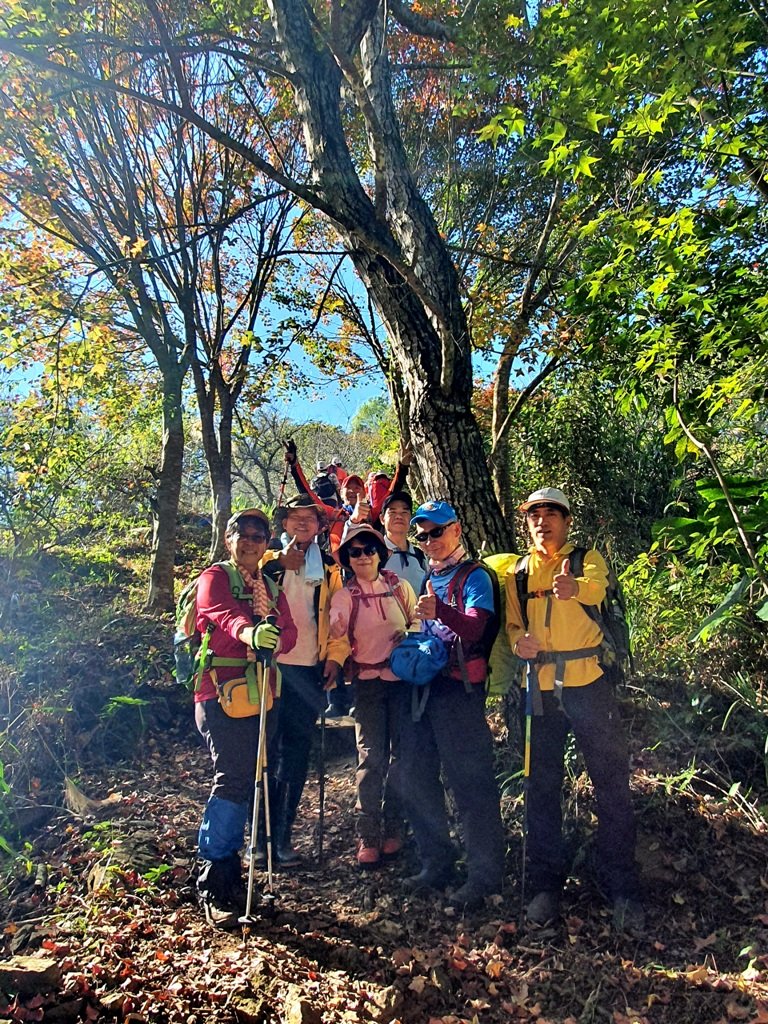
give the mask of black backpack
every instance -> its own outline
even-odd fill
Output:
[[[336,486],[330,476],[326,473],[321,473],[312,479],[310,486],[318,498],[322,501],[329,504],[338,504],[338,492]]]
[[[630,640],[630,632],[626,614],[626,606],[618,579],[609,565],[606,595],[600,606],[581,605],[582,610],[598,625],[603,635],[599,660],[603,672],[608,682],[614,685],[625,684],[628,675],[634,672]],[[525,555],[519,559],[515,568],[515,579],[517,594],[524,626],[528,631],[528,566],[529,556]],[[575,547],[569,556],[572,574],[577,577],[583,576],[584,559],[588,549],[583,547]]]

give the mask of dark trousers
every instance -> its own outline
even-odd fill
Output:
[[[237,804],[249,804],[254,790],[260,715],[236,719],[228,717],[222,709],[217,698],[195,703],[195,719],[198,730],[204,739],[213,763],[213,781],[210,795]],[[279,702],[275,703],[267,718],[267,740],[274,734],[277,722]]]
[[[411,693],[406,693],[401,735],[403,788],[406,811],[415,835],[423,867],[441,869],[453,864],[455,853],[450,837],[441,770],[455,800],[464,839],[469,879],[493,891],[500,891],[504,871],[505,842],[500,813],[499,795],[494,772],[492,740],[485,714],[485,694],[482,686],[474,686],[468,694],[462,682],[440,676],[431,682],[429,695],[421,719],[414,723],[411,711]]]
[[[198,852],[203,859],[213,861],[235,858],[243,842],[244,831],[255,789],[260,715],[236,719],[226,715],[216,698],[195,703],[195,722],[208,748],[213,764],[213,784],[203,815],[198,840]],[[278,703],[268,714],[266,725],[268,744],[276,725]]]
[[[628,748],[612,687],[601,677],[587,686],[565,687],[562,692],[562,708],[551,691],[542,693],[543,716],[532,716],[530,775],[527,792],[527,827],[528,873],[530,892],[559,891],[566,878],[568,866],[562,839],[561,795],[564,773],[564,753],[567,736],[571,729],[583,755],[596,797],[598,822],[597,841],[598,869],[601,881],[611,898],[622,896],[637,898],[639,888],[634,857],[635,825],[630,793]],[[524,690],[520,713],[525,717]]]
[[[401,826],[403,817],[401,791],[400,732],[404,686],[403,682],[375,679],[355,679],[356,702],[355,707],[356,737],[358,760],[356,776],[357,792],[356,810],[358,836],[379,842],[382,820],[394,830]]]
[[[269,749],[269,760],[274,769],[274,776],[279,782],[289,784],[300,793],[306,781],[310,754],[317,718],[326,703],[326,696],[322,689],[321,665],[301,666],[281,664],[282,686],[277,717],[277,727]]]

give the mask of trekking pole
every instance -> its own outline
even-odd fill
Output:
[[[269,837],[266,777],[266,720],[265,701],[266,697],[264,664],[257,660],[257,676],[259,696],[259,734],[256,761],[253,808],[250,837],[248,878],[246,907],[244,915],[238,919],[243,926],[243,941],[246,940],[248,928],[255,920],[252,910],[254,891],[254,883],[257,837],[262,797],[264,799],[265,813],[265,828],[267,835],[267,854],[269,863]]]
[[[528,831],[528,813],[531,755],[531,729],[533,715],[543,715],[542,702],[535,659],[527,659],[526,665],[525,729],[523,774],[524,784],[523,834],[522,853],[520,925],[524,924],[526,903],[527,847]]]
[[[326,730],[326,718],[325,701],[323,701],[323,707],[320,713],[320,743],[318,763],[319,781],[319,808],[318,831],[318,865],[322,868],[324,853],[324,813],[325,791],[325,752]]]
[[[264,736],[262,770],[262,794],[264,802],[264,819],[265,843],[267,862],[267,898],[270,902],[274,900],[274,849],[272,833],[271,810],[269,795],[268,748],[268,738],[266,734],[267,712],[264,716]],[[264,650],[260,656],[263,678],[263,700],[267,700],[267,688],[269,684],[269,673],[272,663],[272,650]],[[264,621],[271,625],[276,624],[276,616],[268,614],[264,616]]]
[[[274,901],[272,861],[272,844],[267,767],[267,720],[268,716],[267,701],[267,688],[269,684],[269,670],[272,658],[271,650],[256,650],[256,666],[259,701],[259,730],[256,759],[253,808],[250,837],[247,895],[245,914],[238,919],[243,927],[243,942],[246,942],[249,927],[256,919],[252,912],[257,839],[261,805],[264,800],[265,839],[267,858],[268,881],[266,898],[268,902]],[[262,620],[272,624],[276,623],[273,615],[264,615]]]

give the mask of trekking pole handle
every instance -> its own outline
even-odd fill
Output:
[[[258,660],[261,661],[265,668],[267,668],[271,666],[273,651],[269,649],[258,648],[256,652]],[[270,614],[264,617],[261,621],[266,623],[272,626],[276,625],[277,620],[275,615]]]

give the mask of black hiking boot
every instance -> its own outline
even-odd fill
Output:
[[[276,842],[276,861],[281,868],[289,869],[299,866],[302,861],[300,854],[292,846],[292,831],[303,789],[303,785],[299,786],[293,783],[278,782],[276,789],[276,818],[274,835]]]
[[[217,929],[231,930],[239,927],[239,918],[244,913],[246,905],[246,894],[242,879],[240,858],[238,854],[234,854],[222,860],[201,862],[197,883],[198,897],[208,923]]]

